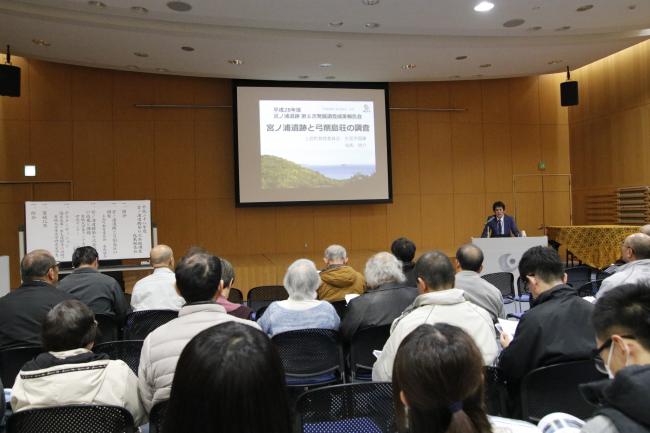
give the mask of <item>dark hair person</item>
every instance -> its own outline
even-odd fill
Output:
[[[425,324],[418,327],[402,341],[396,355],[393,372],[393,392],[399,432],[420,433],[491,433],[491,426],[486,414],[483,399],[483,375],[482,371],[483,359],[481,353],[471,337],[460,328],[442,323],[433,325]]]
[[[233,322],[229,322],[208,328],[197,335],[185,346],[177,365],[162,433],[289,433],[291,429],[289,409],[282,363],[276,349],[265,334],[249,326]]]

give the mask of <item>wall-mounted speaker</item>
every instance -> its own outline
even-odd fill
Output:
[[[573,106],[578,105],[579,101],[578,82],[576,81],[565,81],[560,84],[561,98],[561,106]]]
[[[0,95],[9,96],[20,97],[20,81],[21,71],[19,67],[7,64],[0,64]]]

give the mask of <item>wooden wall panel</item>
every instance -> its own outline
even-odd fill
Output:
[[[73,175],[72,168],[72,122],[68,121],[33,121],[30,125],[30,161],[36,164],[39,180],[71,180]]]
[[[143,199],[151,197],[155,197],[154,132],[153,122],[139,121],[116,121],[114,125],[113,138],[113,144],[115,151],[115,199]]]
[[[186,199],[195,198],[195,164],[194,141],[194,126],[192,122],[186,121],[155,121],[154,126],[154,165],[156,197],[163,199]]]
[[[454,194],[423,194],[421,197],[421,214],[422,236],[421,245],[417,245],[420,253],[431,249],[441,250],[450,253],[456,247],[453,230],[450,230],[450,225],[442,222],[446,220],[455,224],[456,220],[454,212]]]
[[[236,208],[237,232],[239,245],[241,254],[249,254],[272,253],[276,251],[277,240],[276,233],[276,209],[272,208]]]
[[[483,121],[487,123],[510,123],[509,88],[509,80],[501,79],[496,80],[485,80],[481,82],[482,99],[483,109]]]
[[[311,207],[281,207],[276,210],[276,244],[273,252],[285,253],[298,252],[309,252],[314,250],[314,236],[315,230],[314,213],[315,209]],[[334,241],[329,242],[334,244]]]
[[[393,194],[400,194],[419,193],[420,189],[418,175],[420,162],[418,152],[418,126],[417,115],[412,112],[398,112],[392,113],[391,124],[391,154],[400,156],[392,159],[392,164]]]
[[[231,202],[234,203],[235,192],[234,181],[234,152],[231,137],[231,115],[220,109],[216,114],[215,121],[199,121],[194,123],[195,149],[196,160],[195,164],[196,194],[198,198],[231,198]]]
[[[328,246],[335,243],[343,245],[348,249],[352,239],[351,234],[350,206],[320,206],[314,208],[314,247],[310,250],[318,252],[325,249]]]
[[[485,187],[483,149],[482,124],[467,124],[453,123],[452,128],[453,170],[453,177],[454,193],[485,192]]]
[[[398,237],[406,237],[412,240],[416,245],[420,242],[421,236],[421,223],[420,196],[415,194],[409,194],[407,195],[395,195],[392,205],[387,206],[387,237],[388,244]]]
[[[235,209],[232,200],[228,199],[200,199],[196,201],[197,205],[197,217],[196,226],[199,239],[198,243],[208,250],[218,252],[225,255],[234,255],[238,254],[241,248],[238,241],[237,231],[232,228],[237,226],[237,222]]]
[[[512,181],[513,169],[511,145],[510,128],[508,124],[494,123],[485,123],[483,126],[483,153],[485,165],[485,188],[487,192],[506,191],[512,191]]]
[[[38,201],[61,201],[70,200],[73,198],[70,184],[66,183],[45,183],[41,184],[37,184],[33,185],[33,200]]]
[[[360,206],[350,206],[350,228],[351,234],[350,249],[360,250],[364,249],[381,251],[387,249],[386,245],[390,245],[393,239],[388,239],[387,228],[387,209],[388,205],[364,205]]]
[[[23,179],[24,171],[24,165],[30,162],[29,153],[29,122],[22,120],[5,120],[0,122],[0,162],[0,180],[5,181]],[[0,97],[0,101],[10,98]]]
[[[71,107],[71,68],[67,66],[60,64],[38,61],[30,61],[29,81],[30,103],[30,120],[45,121],[70,120],[72,112]]]
[[[485,194],[455,194],[454,199],[454,242],[455,246],[454,251],[448,251],[448,254],[454,252],[455,248],[465,243],[471,242],[471,237],[476,237],[480,236],[485,220],[485,216],[484,212],[485,206]],[[447,220],[446,216],[443,221]]]
[[[199,245],[199,239],[197,229],[197,208],[195,200],[176,200],[160,199],[156,201],[156,205],[152,213],[153,220],[157,225],[159,242],[170,246],[175,251],[177,256],[181,256],[183,252],[192,246]]]
[[[73,125],[73,150],[72,154],[73,178],[75,185],[74,196],[75,200],[111,200],[115,195],[113,132],[113,123],[108,121],[75,121]]]
[[[512,123],[523,124],[537,124],[539,121],[539,90],[537,77],[523,77],[509,80],[508,94],[509,98],[509,118]]]
[[[105,70],[86,68],[74,68],[71,73],[71,80],[72,116],[74,120],[93,121],[110,121],[113,117],[113,72]]]
[[[449,193],[453,192],[453,164],[449,163],[453,160],[452,148],[451,129],[451,123],[446,123],[434,122],[434,115],[431,113],[418,113],[418,129],[419,133],[418,140],[419,145],[418,148],[419,155],[418,167],[422,194],[441,193]]]

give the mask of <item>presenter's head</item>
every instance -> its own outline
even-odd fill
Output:
[[[492,207],[495,217],[499,218],[499,219],[503,217],[505,213],[506,206],[505,205],[502,201],[497,201],[493,203]]]
[[[324,261],[327,266],[334,265],[342,265],[347,264],[348,260],[346,249],[343,246],[334,244],[329,246],[325,249],[324,256]]]
[[[215,299],[220,295],[223,288],[223,282],[221,279],[222,270],[220,258],[211,254],[204,252],[200,252],[184,256],[177,265],[175,270],[176,284],[178,293],[189,303],[209,301]]]
[[[94,247],[90,246],[83,246],[75,249],[72,258],[72,266],[75,268],[82,268],[87,267],[96,269],[99,267],[98,260],[98,253]]]
[[[55,284],[58,280],[58,264],[56,260],[49,251],[42,249],[38,249],[30,252],[24,256],[21,262],[21,275],[22,281],[26,283],[34,281],[44,281],[50,284]]]
[[[536,298],[542,293],[558,285],[566,283],[567,278],[562,261],[557,251],[550,247],[536,246],[527,250],[522,256],[519,262],[518,268],[520,275],[525,279],[532,294]]]
[[[161,268],[165,267],[173,270],[175,266],[175,262],[172,249],[168,245],[159,244],[152,248],[150,252],[150,263],[152,267],[157,268]]]
[[[455,271],[451,262],[447,256],[440,251],[429,251],[421,256],[417,261],[415,267],[415,273],[417,277],[417,286],[420,293],[424,293],[429,292],[445,290],[453,288],[455,280]]]
[[[627,237],[622,244],[621,251],[621,256],[624,262],[629,262],[645,259],[650,259],[650,236],[643,233],[635,233]]]
[[[290,412],[284,376],[284,370],[277,350],[266,334],[250,326],[234,322],[228,322],[204,330],[191,339],[182,351],[176,368],[162,432],[203,433],[210,432],[247,433],[252,432],[285,433],[291,431]]]

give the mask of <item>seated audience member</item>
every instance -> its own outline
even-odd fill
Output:
[[[613,433],[646,432],[650,431],[650,413],[646,399],[650,394],[650,283],[646,282],[620,286],[599,299],[594,308],[592,320],[596,333],[597,355],[597,366],[614,378],[581,386],[581,391],[588,401],[598,407],[594,415],[581,430],[582,433]]]
[[[642,233],[636,233],[626,237],[621,248],[621,256],[625,264],[618,266],[614,274],[602,281],[600,288],[595,297],[599,298],[611,290],[621,285],[647,281],[650,282],[650,236]]]
[[[479,273],[482,271],[482,265],[484,257],[481,249],[472,244],[465,244],[458,249],[456,253],[456,264],[455,287],[464,290],[464,295],[467,300],[485,309],[490,315],[493,321],[497,322],[499,318],[506,319],[502,295],[499,289],[487,281],[480,277]]]
[[[58,265],[51,253],[45,250],[34,250],[24,256],[21,262],[21,276],[23,284],[0,299],[0,350],[26,346],[41,346],[41,327],[46,315],[51,308],[62,301],[74,298],[68,294],[56,289],[55,285],[58,280]]]
[[[328,302],[316,299],[316,291],[320,282],[318,271],[312,261],[305,259],[299,259],[290,265],[285,275],[283,283],[289,295],[288,299],[271,303],[257,322],[265,333],[271,336],[285,332],[295,330],[316,328],[338,330],[340,319],[333,306]]]
[[[339,245],[331,245],[325,250],[324,259],[327,268],[321,270],[320,275],[321,283],[318,289],[318,299],[332,302],[344,300],[346,294],[359,294],[363,293],[365,286],[365,282],[363,276],[351,267],[347,265],[348,259],[346,249]]]
[[[4,424],[5,402],[4,390],[1,379],[0,381],[0,431],[2,431]]]
[[[484,364],[491,365],[497,354],[497,349],[495,328],[488,312],[466,300],[463,295],[463,291],[454,287],[454,269],[448,257],[440,251],[432,251],[424,254],[417,260],[415,269],[417,276],[419,295],[410,307],[405,310],[401,317],[395,320],[392,326],[391,334],[373,368],[372,377],[374,381],[389,381],[392,375],[394,358],[401,341],[416,328],[422,324],[446,323],[460,327],[470,334],[477,344],[482,353]]]
[[[124,407],[133,415],[136,425],[140,425],[146,422],[146,415],[138,397],[137,388],[137,377],[122,360],[110,360],[106,354],[96,354],[91,351],[97,331],[97,324],[91,309],[78,300],[68,300],[58,304],[47,314],[42,327],[43,346],[46,351],[24,365],[16,379],[12,392],[11,406],[14,412],[42,407],[78,404],[110,405]]]
[[[650,224],[647,224],[643,226],[639,229],[639,232],[647,235],[650,236]]]
[[[233,303],[227,300],[235,277],[235,272],[233,267],[230,262],[222,258],[221,260],[222,270],[222,279],[224,287],[221,294],[217,299],[217,303],[225,308],[228,314],[244,319],[251,319],[253,310],[244,305]]]
[[[198,252],[181,259],[175,268],[176,283],[180,294],[187,302],[179,312],[179,317],[170,321],[151,332],[144,341],[141,353],[138,377],[138,387],[141,399],[148,413],[156,403],[168,399],[178,357],[189,340],[206,328],[229,321],[239,322],[258,329],[260,328],[255,322],[238,318],[228,314],[223,306],[219,305],[215,301],[221,293],[223,286],[221,279],[221,263],[220,258],[205,252]]]
[[[116,323],[121,324],[125,322],[126,316],[129,311],[129,306],[121,287],[115,279],[103,274],[98,271],[99,265],[97,250],[91,246],[75,248],[72,258],[72,265],[75,269],[73,273],[60,280],[57,287],[73,296],[91,308],[95,314],[105,314],[113,317]]]
[[[340,332],[344,339],[350,341],[356,332],[369,327],[389,325],[411,304],[418,295],[418,288],[406,286],[401,264],[396,257],[387,252],[380,252],[371,257],[366,264],[365,271],[365,277],[368,288],[364,294],[350,301],[347,312],[341,324]]]
[[[177,372],[174,378],[163,427],[163,433],[250,433],[254,432],[277,433],[291,433],[290,413],[282,364],[276,349],[265,334],[250,327],[237,323],[227,323],[206,329],[190,340],[179,357]]]
[[[528,282],[532,297],[531,308],[524,314],[519,322],[513,340],[505,333],[501,333],[500,339],[503,350],[500,355],[498,365],[503,371],[508,381],[512,396],[518,395],[520,380],[532,370],[543,366],[571,360],[589,359],[594,346],[594,333],[589,323],[593,309],[593,305],[579,297],[576,289],[566,284],[567,277],[561,260],[557,252],[549,247],[536,246],[531,248],[524,253],[519,262],[519,272]]]
[[[414,270],[415,266],[414,259],[416,248],[415,244],[410,240],[404,237],[401,237],[392,242],[391,249],[392,254],[402,263],[402,270],[406,278],[406,284],[411,287],[417,287],[417,278]]]
[[[396,355],[392,380],[397,429],[401,433],[488,433],[493,431],[485,411],[482,363],[482,354],[471,337],[459,327],[439,323],[434,325],[424,324],[419,326],[402,341]]]
[[[175,262],[172,249],[166,245],[159,244],[150,250],[150,263],[154,270],[152,274],[145,277],[136,282],[133,288],[131,296],[131,305],[134,311],[149,310],[178,310],[185,304],[185,300],[176,292],[176,281],[174,272]]]

